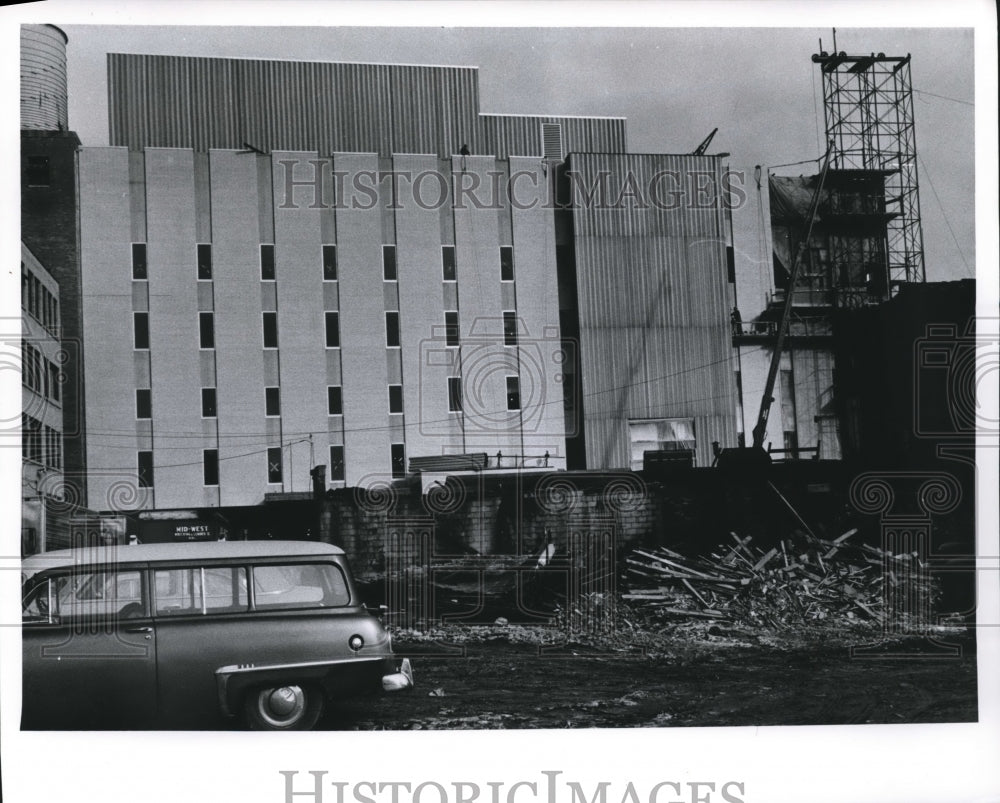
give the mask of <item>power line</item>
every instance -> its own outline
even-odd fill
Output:
[[[951,235],[967,273],[970,277],[974,277],[974,271],[970,268],[960,245],[936,190],[930,175],[926,168],[925,164],[918,154],[917,157],[920,168],[926,178],[941,212],[942,217]]]
[[[975,106],[974,102],[959,99],[933,93],[922,90],[912,89],[913,94],[925,95],[936,98],[950,101],[956,103],[973,107]]]

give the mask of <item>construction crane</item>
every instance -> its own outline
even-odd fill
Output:
[[[718,130],[717,126],[710,133],[698,146],[692,154],[696,156],[703,156],[707,150],[714,137]]]

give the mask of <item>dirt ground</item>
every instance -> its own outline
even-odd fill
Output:
[[[977,719],[976,643],[969,633],[950,635],[945,639],[961,648],[959,657],[945,657],[933,643],[914,639],[881,644],[870,657],[852,657],[849,644],[863,645],[865,639],[817,634],[792,642],[762,634],[709,631],[707,626],[639,649],[617,646],[598,648],[569,643],[541,646],[530,638],[497,627],[465,629],[452,647],[424,639],[408,642],[397,637],[396,652],[411,657],[417,686],[407,693],[341,703],[328,709],[319,727],[329,729],[480,729],[587,728],[969,722]]]

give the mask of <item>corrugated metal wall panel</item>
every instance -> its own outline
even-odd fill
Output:
[[[263,150],[316,151],[326,156],[333,152],[375,152],[386,158],[395,153],[432,153],[447,159],[465,143],[473,154],[541,157],[541,123],[557,123],[562,127],[564,152],[625,151],[625,120],[618,118],[591,118],[479,115],[478,72],[476,68],[313,62],[299,62],[108,54],[109,118],[112,144],[138,149],[145,147],[189,147],[199,151],[240,148],[245,141]]]
[[[428,144],[441,142],[440,117],[435,112],[438,84],[434,70],[415,67],[399,67],[390,72],[390,89],[392,101],[392,147],[395,153],[437,153],[437,147],[427,149]]]
[[[438,105],[441,117],[442,143],[438,155],[442,158],[447,158],[458,152],[463,144],[467,145],[471,153],[485,153],[483,132],[479,120],[478,74],[476,70],[471,68],[443,69],[438,70],[439,91],[442,102]]]
[[[626,149],[625,118],[587,118],[547,116],[496,115],[482,114],[480,118],[487,151],[505,159],[511,156],[542,157],[542,125],[552,123],[561,125],[564,155],[576,152],[624,153]]]
[[[571,157],[570,166],[589,188],[601,171],[608,171],[612,201],[625,186],[642,198],[615,208],[599,203],[578,203],[574,209],[583,391],[589,468],[627,468],[629,461],[628,419],[683,417],[695,419],[698,464],[711,463],[711,441],[735,444],[735,387],[729,331],[723,215],[715,190],[721,178],[716,160],[685,156],[585,155]],[[672,209],[660,208],[645,197],[653,177],[667,170],[695,178],[710,190],[697,203],[684,201]]]

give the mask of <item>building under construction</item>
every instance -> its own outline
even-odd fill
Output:
[[[734,344],[739,352],[743,386],[765,387],[767,383],[746,380],[767,373],[763,363],[782,345],[772,396],[780,419],[780,439],[773,424],[769,441],[763,445],[777,457],[792,459],[807,456],[836,460],[843,456],[839,424],[840,410],[835,392],[834,311],[880,304],[893,297],[904,284],[924,281],[924,273],[909,56],[855,55],[822,51],[811,58],[822,74],[827,152],[823,171],[809,175],[768,175],[773,283],[764,311],[752,321],[734,321]],[[746,415],[758,409],[753,398],[743,398]]]

